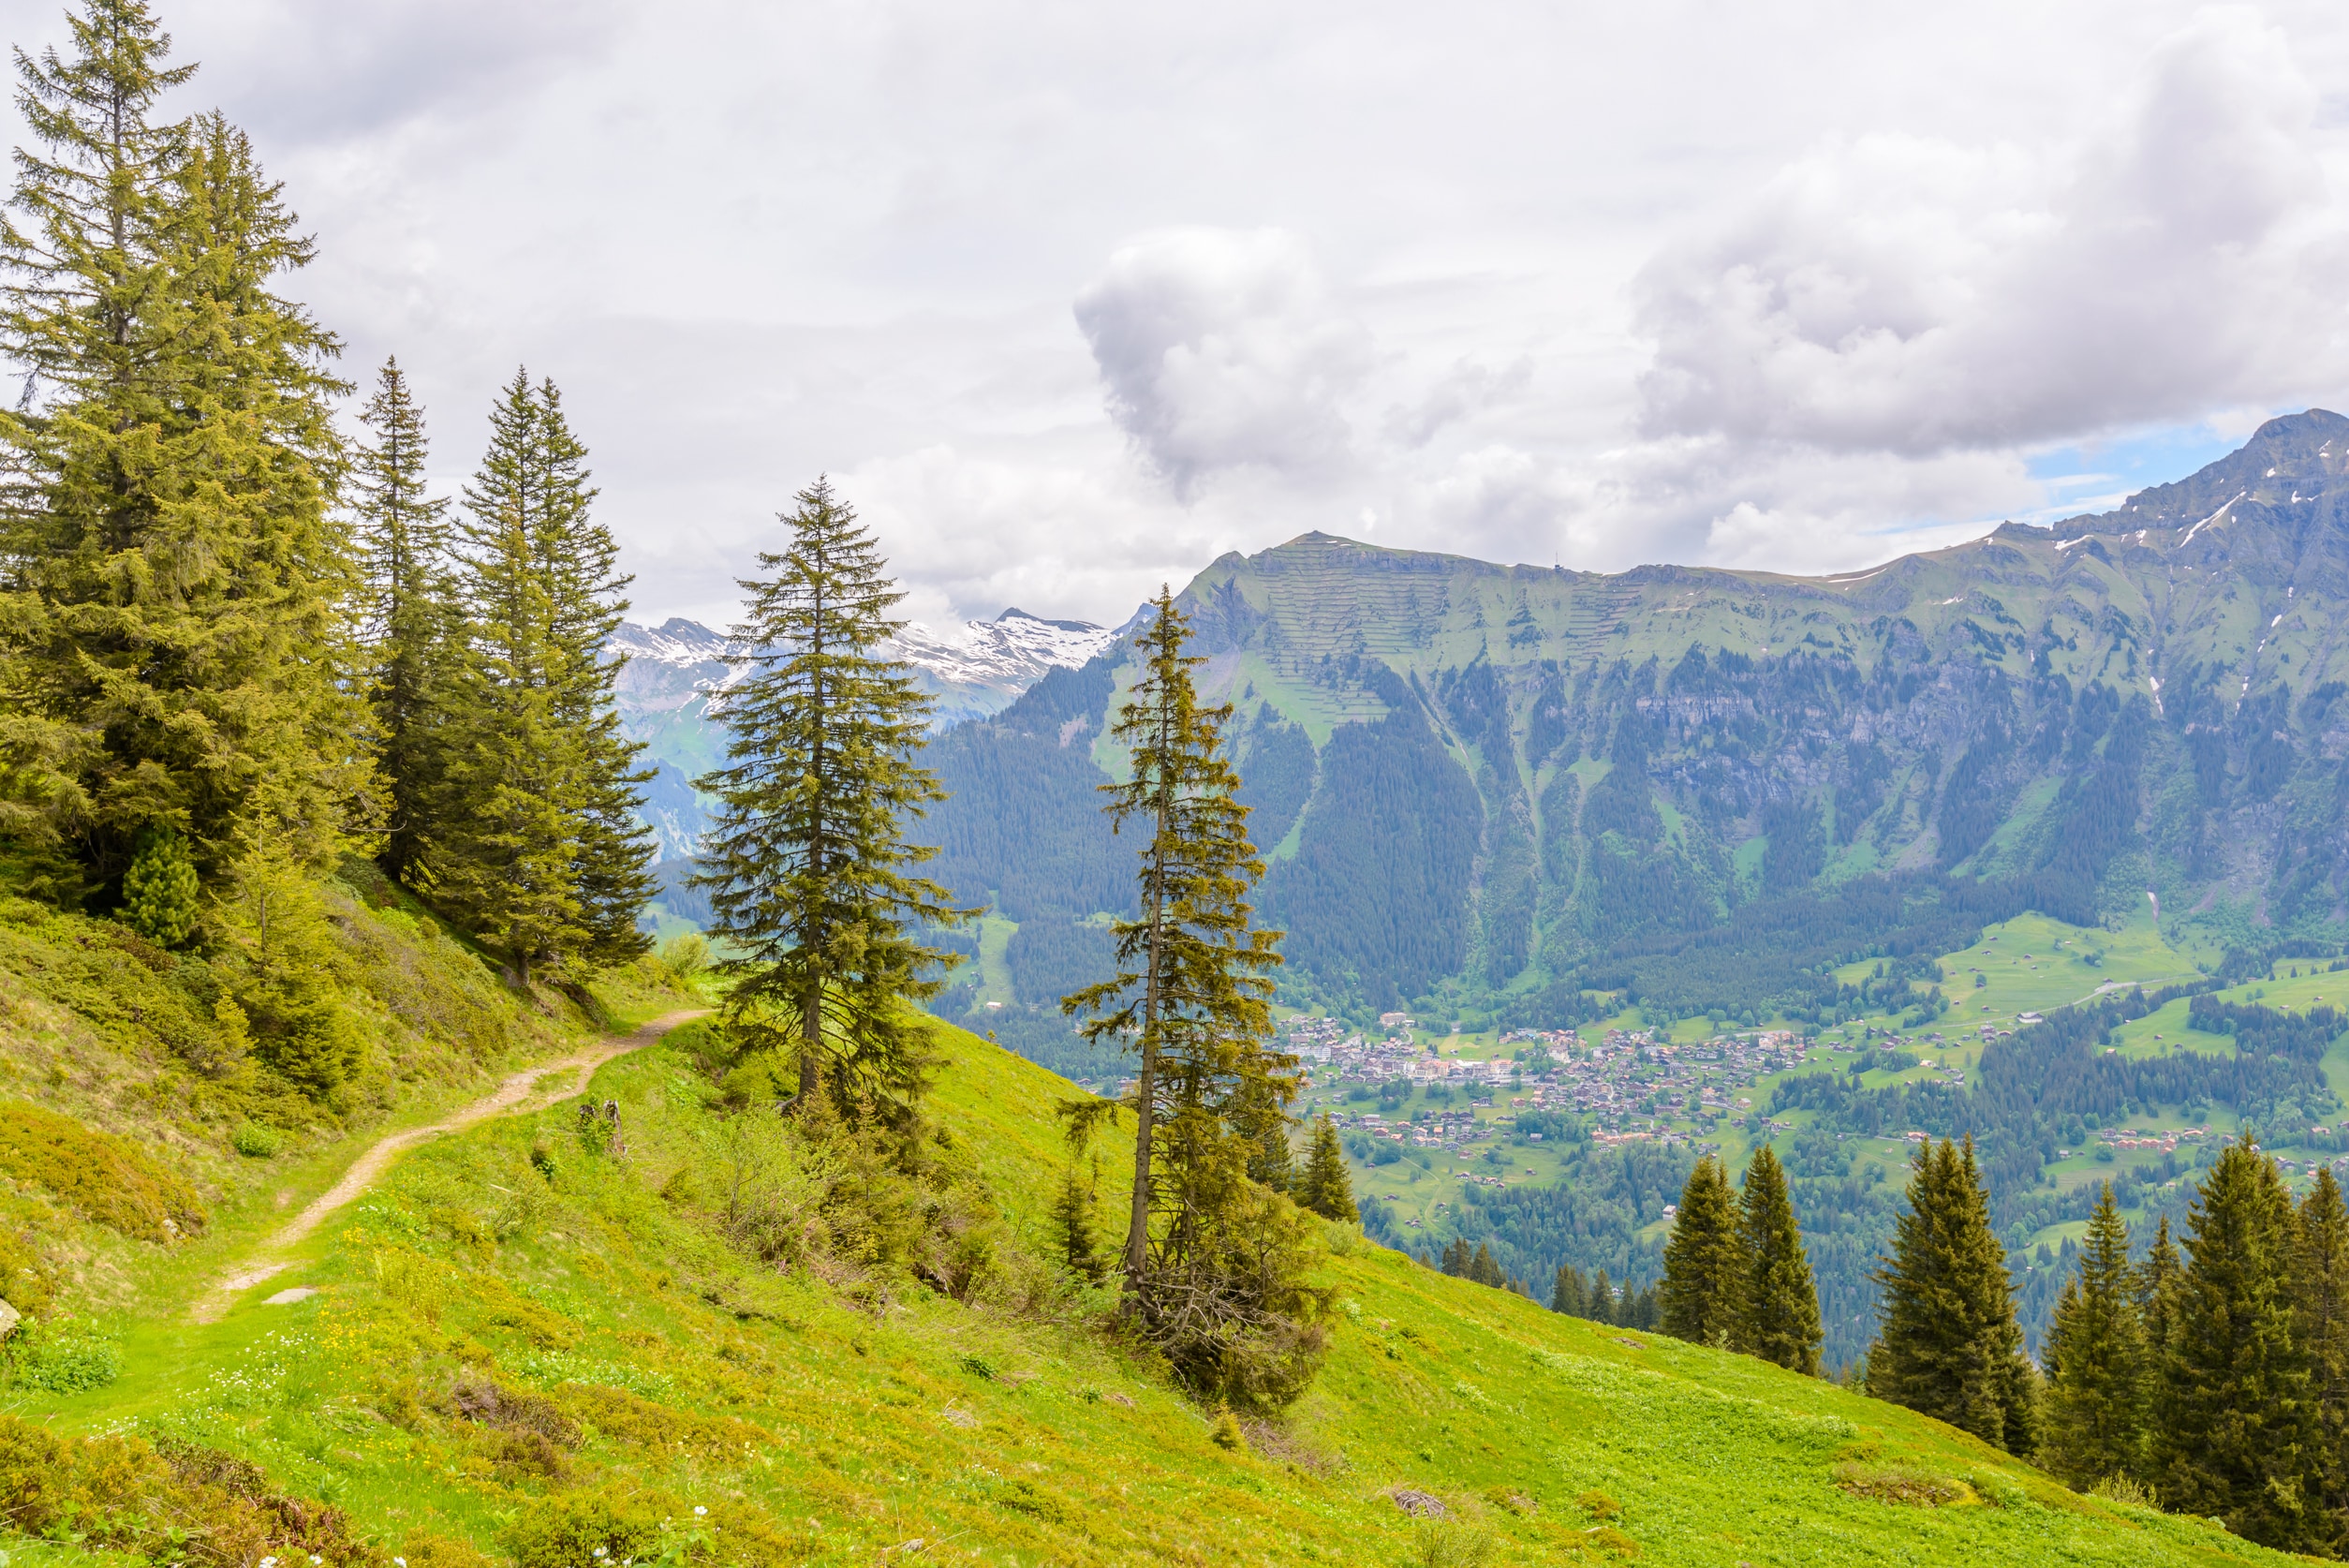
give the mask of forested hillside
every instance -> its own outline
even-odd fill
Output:
[[[2213,946],[2258,953],[2342,940],[2349,821],[2340,762],[2349,734],[2342,612],[2349,593],[2349,421],[2322,410],[2270,422],[2237,455],[2106,513],[2041,529],[2010,525],[1973,543],[1825,580],[1653,567],[1610,577],[1385,550],[1313,533],[1255,556],[1219,559],[1186,590],[1219,692],[1240,706],[1240,758],[1275,865],[1265,904],[1290,934],[1284,995],[1359,1015],[1384,1008],[1550,1025],[1585,1015],[1584,991],[1608,991],[1667,1013],[1831,1011],[1821,968],[1854,955],[1963,947],[1982,923],[2031,908],[2090,925],[2148,908]],[[1012,953],[1121,898],[1090,790],[1118,769],[1101,723],[1125,667],[1116,653],[941,741],[938,764],[954,797],[933,819],[948,884],[1020,923]]]

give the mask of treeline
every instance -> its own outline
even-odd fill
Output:
[[[489,446],[457,509],[428,493],[423,423],[397,363],[384,365],[356,441],[336,427],[338,339],[276,289],[314,254],[244,134],[216,113],[170,120],[159,106],[194,68],[166,64],[169,40],[137,0],[88,0],[66,51],[17,56],[32,148],[20,151],[12,223],[0,235],[0,347],[26,376],[22,396],[0,419],[9,477],[0,517],[0,862],[15,887],[64,906],[118,917],[160,947],[247,954],[232,1028],[319,1093],[339,1073],[333,999],[283,939],[303,882],[355,851],[374,855],[528,979],[571,981],[643,950],[635,917],[649,889],[632,747],[617,733],[603,642],[627,606],[611,535],[594,519],[585,457],[552,383],[518,374],[492,410]]]

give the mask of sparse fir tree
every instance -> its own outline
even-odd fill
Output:
[[[1663,1274],[1660,1288],[1662,1331],[1692,1343],[1729,1349],[1735,1342],[1751,1264],[1740,1235],[1737,1200],[1720,1161],[1709,1155],[1699,1160],[1683,1190],[1663,1255]]]
[[[1295,1195],[1301,1206],[1326,1219],[1350,1222],[1360,1220],[1359,1209],[1352,1190],[1350,1175],[1334,1124],[1326,1115],[1315,1120],[1307,1164]]]
[[[2044,1362],[2048,1395],[2041,1461],[2080,1490],[2115,1477],[2132,1477],[2141,1472],[2144,1433],[2146,1348],[2126,1231],[2107,1181],[2093,1212],[2075,1278],[2065,1282],[2054,1317]]]
[[[24,397],[0,419],[9,477],[0,516],[0,663],[8,666],[10,816],[38,836],[69,847],[80,869],[55,891],[114,896],[147,828],[163,823],[185,836],[192,864],[209,880],[264,842],[314,865],[336,852],[346,822],[365,810],[362,734],[339,681],[339,603],[347,581],[344,541],[327,509],[342,460],[329,403],[344,387],[326,370],[338,344],[273,287],[313,257],[242,134],[216,116],[167,122],[155,111],[194,67],[165,66],[170,43],[140,0],[84,0],[67,50],[19,56],[19,104],[37,149],[20,151],[11,215],[0,234],[0,350],[27,376]]]
[[[2293,1280],[2300,1237],[2292,1202],[2272,1162],[2247,1138],[2229,1145],[2213,1163],[2189,1210],[2188,1232],[2151,1426],[2155,1486],[2165,1508],[2223,1518],[2233,1532],[2266,1546],[2297,1552],[2322,1549],[2331,1534],[2320,1502],[2323,1467],[2309,1357],[2296,1331]]]
[[[2320,1457],[2319,1500],[2330,1539],[2336,1547],[2349,1527],[2349,1212],[2330,1166],[2321,1164],[2297,1213],[2298,1243],[2294,1283],[2297,1335],[2307,1353],[2317,1430],[2316,1449]]]
[[[1605,1269],[1602,1266],[1590,1277],[1587,1296],[1588,1317],[1592,1321],[1606,1324],[1618,1323],[1618,1306],[1617,1292]]]
[[[1770,1145],[1755,1147],[1738,1203],[1738,1240],[1748,1270],[1740,1295],[1735,1339],[1737,1348],[1760,1358],[1810,1375],[1817,1375],[1823,1336],[1815,1285],[1781,1167]]]
[[[1970,1136],[1960,1147],[1946,1140],[1919,1148],[1907,1191],[1908,1209],[1897,1220],[1894,1251],[1874,1275],[1882,1292],[1880,1337],[1868,1354],[1870,1393],[1948,1422],[2011,1452],[2027,1453],[2035,1445],[2033,1372],[2024,1358],[2003,1253],[1989,1224],[1987,1199]]]
[[[2170,1326],[2176,1318],[2178,1283],[2182,1270],[2180,1255],[2171,1235],[2167,1214],[2158,1219],[2155,1239],[2136,1273],[2135,1283],[2140,1318],[2146,1339],[2148,1377],[2157,1375],[2170,1340]]]
[[[381,366],[374,393],[361,417],[370,435],[353,450],[353,512],[360,593],[358,604],[365,696],[372,711],[377,773],[384,805],[382,868],[394,879],[412,882],[426,841],[451,702],[452,657],[464,631],[450,571],[448,500],[430,496],[426,487],[427,439],[422,416],[396,358]]]
[[[920,939],[923,928],[952,928],[971,916],[915,870],[936,852],[910,840],[909,827],[943,791],[919,760],[931,703],[884,645],[904,624],[891,614],[902,599],[869,532],[822,478],[781,518],[791,533],[787,550],[759,556],[762,577],[741,582],[749,598],[729,658],[746,674],[727,692],[722,716],[731,736],[726,764],[696,781],[719,806],[702,845],[702,875],[715,915],[710,931],[732,950],[719,969],[735,980],[720,1014],[730,1030],[796,1058],[801,1103],[827,1089],[846,1112],[867,1101],[894,1116],[910,1107],[925,1082],[924,1026],[908,1005],[933,996],[953,955]]]
[[[1087,1041],[1129,1044],[1137,1054],[1134,1185],[1123,1258],[1127,1311],[1193,1387],[1238,1402],[1275,1406],[1294,1398],[1322,1354],[1325,1297],[1305,1284],[1307,1235],[1294,1213],[1249,1173],[1265,1157],[1268,1127],[1295,1094],[1294,1058],[1272,1048],[1268,970],[1278,964],[1278,933],[1255,928],[1249,896],[1264,867],[1248,836],[1226,735],[1232,708],[1202,704],[1194,686],[1187,620],[1163,588],[1135,645],[1142,668],[1109,732],[1127,751],[1126,781],[1103,786],[1114,828],[1139,827],[1136,916],[1114,924],[1116,974],[1061,1000]]]
[[[1108,1262],[1101,1256],[1095,1213],[1095,1184],[1082,1179],[1073,1165],[1066,1174],[1053,1210],[1053,1227],[1062,1260],[1071,1272],[1096,1286],[1108,1277]]]
[[[1479,1242],[1466,1270],[1466,1278],[1474,1282],[1500,1289],[1506,1282],[1503,1274],[1485,1243]]]

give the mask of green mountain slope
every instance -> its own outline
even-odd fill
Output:
[[[2269,422],[2236,455],[2105,514],[2042,529],[2011,525],[1970,544],[1821,580],[1655,566],[1606,576],[1395,551],[1313,533],[1255,556],[1219,559],[1185,590],[1216,688],[1242,708],[1241,753],[1277,865],[1263,902],[1289,932],[1289,994],[1343,1009],[1413,1008],[1570,1023],[1577,989],[1608,988],[1674,1011],[1817,1010],[1833,998],[1815,971],[1912,930],[1943,936],[2032,907],[2089,925],[2160,907],[2213,948],[2339,943],[2349,925],[2349,808],[2340,761],[2348,745],[2349,419],[2314,411]],[[1023,925],[1009,959],[1028,1002],[1099,954],[1100,940],[1064,933],[1123,894],[1089,789],[1118,764],[1097,742],[1126,671],[1117,655],[1097,669],[1050,676],[997,719],[941,738],[938,763],[955,797],[936,818],[946,880]],[[1705,938],[1734,927],[1740,961],[1706,962]]]
[[[617,1108],[619,1139],[568,1102],[428,1145],[309,1240],[300,1262],[209,1324],[190,1319],[196,1272],[163,1271],[99,1323],[120,1344],[120,1381],[70,1395],[19,1388],[16,1414],[54,1437],[129,1433],[134,1447],[79,1449],[85,1497],[146,1483],[269,1515],[280,1562],[295,1518],[337,1563],[466,1564],[513,1556],[528,1568],[616,1561],[857,1563],[914,1558],[1009,1562],[1640,1561],[1667,1564],[2282,1561],[2206,1524],[2078,1497],[1943,1427],[1755,1362],[1561,1317],[1332,1231],[1333,1352],[1293,1420],[1219,1445],[1213,1424],[1093,1326],[1104,1298],[1073,1296],[1037,1267],[1046,1204],[1066,1162],[1048,1107],[1067,1086],[997,1048],[947,1030],[935,1111],[943,1128],[940,1234],[989,1242],[953,1294],[918,1285],[876,1232],[863,1249],[840,1230],[857,1174],[795,1164],[762,1111],[720,1115],[691,1029],[605,1066],[585,1099]],[[165,1531],[120,1511],[66,1519],[80,1546],[11,1543],[33,1560],[105,1557]],[[0,1442],[13,1516],[56,1514],[58,1493],[26,1484],[33,1439]],[[1105,1148],[1100,1203],[1115,1211],[1120,1150]],[[168,1473],[139,1457],[150,1441],[173,1458]]]

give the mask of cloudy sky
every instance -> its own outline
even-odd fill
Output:
[[[1314,527],[1385,543],[1600,570],[1662,560],[1818,571],[2098,505],[2215,456],[2274,410],[2349,403],[2349,7],[2052,5],[1344,3],[646,0],[157,0],[184,57],[204,62],[185,107],[220,106],[248,127],[322,252],[295,288],[344,338],[357,377],[394,351],[418,377],[451,486],[477,458],[490,393],[520,362],[560,382],[637,574],[637,616],[728,619],[731,584],[796,488],[826,470],[877,528],[925,620],[1003,609],[1115,621],[1159,583]],[[63,35],[57,4],[0,0],[13,39],[34,47]]]

